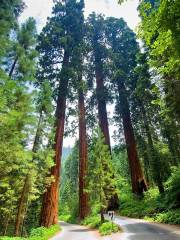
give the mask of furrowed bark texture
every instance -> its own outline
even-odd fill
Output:
[[[108,145],[110,152],[111,152],[110,140],[109,131],[108,121],[107,114],[106,103],[105,94],[105,90],[103,76],[103,69],[102,65],[101,60],[97,58],[95,61],[95,65],[96,83],[96,93],[97,97],[98,111],[99,125],[102,132],[104,136],[105,140],[105,144]]]
[[[55,164],[51,169],[51,174],[54,178],[54,182],[52,183],[50,187],[48,187],[43,197],[43,202],[42,207],[41,218],[40,222],[42,226],[48,227],[58,222],[58,205],[59,185],[60,177],[61,159],[62,151],[63,139],[64,131],[65,115],[66,103],[66,99],[68,84],[68,79],[66,75],[65,76],[65,71],[68,67],[69,63],[69,54],[65,51],[63,60],[63,64],[62,66],[60,83],[56,111],[56,120],[55,127],[56,125],[55,144],[54,148],[55,152],[55,158],[54,160]]]
[[[89,211],[88,204],[88,194],[89,193],[85,192],[86,186],[86,181],[88,162],[88,152],[87,141],[86,126],[85,113],[84,96],[82,87],[80,85],[79,92],[79,103],[78,101],[79,108],[79,217],[80,219],[84,219],[88,215]]]
[[[105,144],[109,147],[110,155],[111,153],[110,137],[109,132],[108,119],[107,115],[106,102],[105,90],[103,72],[103,67],[101,59],[96,54],[95,61],[95,66],[96,84],[96,93],[97,97],[98,111],[99,125],[101,130],[103,134],[105,139]],[[116,194],[114,194],[108,204],[108,209],[110,210],[114,210],[119,208],[119,202],[118,195]],[[112,178],[114,178],[113,175]]]
[[[132,190],[133,193],[140,195],[145,191],[147,190],[147,185],[145,180],[144,177],[140,162],[139,160],[137,151],[135,138],[130,115],[129,105],[126,94],[126,90],[123,82],[119,81],[118,80],[118,85],[119,99],[121,112],[123,123],[124,132],[127,150],[128,157],[130,170],[131,174]]]

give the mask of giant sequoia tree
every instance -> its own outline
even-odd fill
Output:
[[[128,99],[128,91],[126,90],[126,86],[128,83],[128,81],[131,77],[132,70],[135,66],[135,56],[137,52],[138,48],[135,38],[134,34],[127,26],[125,22],[121,19],[109,18],[106,22],[107,26],[106,31],[108,42],[111,48],[110,52],[110,56],[112,61],[112,76],[114,85],[116,89],[118,95],[117,99],[116,108],[120,117],[122,117],[124,132],[126,143],[129,163],[131,174],[132,187],[132,191],[137,194],[142,194],[142,192],[147,190],[147,188],[137,151],[136,142],[135,138],[131,119],[130,110]]]
[[[105,74],[105,63],[107,59],[107,50],[105,42],[105,22],[103,16],[94,14],[93,12],[93,14],[89,16],[88,23],[87,22],[88,28],[88,33],[87,33],[89,40],[91,52],[91,58],[90,58],[93,63],[93,67],[96,81],[96,97],[97,101],[98,113],[99,126],[103,134],[105,143],[108,147],[111,154],[110,136],[109,133],[109,129],[107,113],[107,109],[106,105],[108,100],[108,93],[105,84],[105,79],[106,81]],[[109,202],[109,208],[113,209],[117,209],[119,206],[119,202],[117,194],[114,195]],[[106,171],[108,172],[109,170],[107,167]],[[112,179],[113,177],[113,172],[112,174]]]
[[[55,82],[58,86],[56,90],[57,94],[56,101],[56,110],[55,117],[56,115],[55,130],[55,142],[54,146],[55,156],[55,164],[51,171],[51,175],[54,176],[54,181],[44,194],[41,218],[41,225],[45,226],[49,226],[58,222],[58,204],[59,184],[60,172],[62,149],[65,117],[66,101],[68,90],[68,84],[70,77],[70,59],[73,49],[76,45],[79,40],[79,28],[82,23],[83,19],[82,15],[83,1],[77,1],[57,1],[53,9],[53,16],[49,20],[41,36],[42,41],[40,47],[42,54],[42,67],[50,61],[49,69],[45,68],[47,70],[47,74],[50,74],[50,79]],[[50,55],[47,55],[49,51]],[[48,43],[46,46],[46,41]]]

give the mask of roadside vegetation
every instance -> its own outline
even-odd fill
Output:
[[[0,240],[27,240],[25,239],[32,240],[47,240],[51,237],[55,235],[56,233],[60,231],[60,229],[61,229],[59,225],[54,225],[48,228],[42,227],[41,227],[34,229],[31,230],[30,234],[27,238],[25,237],[0,237]]]
[[[121,215],[136,218],[144,218],[145,220],[171,224],[180,224],[180,166],[178,167],[172,168],[172,172],[170,177],[168,179],[165,184],[165,190],[164,194],[159,194],[158,188],[154,187],[146,192],[141,200],[136,196],[132,194],[130,188],[128,184],[122,184],[121,197],[121,201],[119,213]]]
[[[97,215],[95,216],[90,216],[86,218],[85,219],[85,220],[81,222],[81,224],[89,227],[93,229],[98,229],[98,230],[100,234],[100,235],[104,236],[105,235],[109,235],[113,233],[115,233],[122,230],[120,228],[117,224],[110,222],[112,221],[105,220],[102,224],[101,219],[101,217]]]

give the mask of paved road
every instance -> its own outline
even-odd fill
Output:
[[[60,222],[61,228],[62,226],[62,231],[54,237],[50,239],[52,240],[96,240],[96,237],[94,231],[79,225],[64,223],[66,222]]]
[[[122,227],[124,232],[111,235],[112,236],[100,237],[96,230],[91,230],[83,226],[71,224],[66,223],[62,222],[59,224],[61,225],[63,230],[58,234],[54,237],[50,239],[53,240],[180,240],[180,227],[171,225],[164,224],[150,223],[143,220],[126,218],[127,217],[115,217],[114,221]]]
[[[150,223],[143,220],[126,218],[127,217],[115,217],[115,222],[120,225],[123,229],[123,233],[120,239],[121,240],[180,240],[180,226],[169,225],[167,224]]]
[[[120,240],[121,233],[112,234],[111,236],[100,237],[100,236],[96,230],[92,230],[86,227],[74,224],[69,224],[64,222],[60,222],[61,228],[62,226],[62,231],[58,234],[49,240]]]

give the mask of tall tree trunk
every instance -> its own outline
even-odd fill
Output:
[[[97,97],[98,111],[99,125],[101,130],[103,134],[105,139],[105,143],[109,148],[110,153],[111,155],[111,150],[110,139],[109,130],[107,113],[106,104],[106,98],[104,82],[103,69],[103,67],[101,59],[100,60],[98,56],[96,56],[95,62],[95,66],[96,84],[96,93]],[[118,195],[115,193],[110,200],[108,204],[108,209],[114,210],[119,208],[119,202]],[[112,178],[114,178],[113,174],[112,173]]]
[[[17,236],[19,236],[20,232],[20,228],[24,217],[25,209],[25,204],[27,201],[28,195],[30,188],[31,183],[30,185],[31,178],[30,174],[28,174],[25,179],[21,195],[19,202],[18,210],[16,220],[15,227],[15,231],[14,235]]]
[[[164,188],[162,179],[161,174],[161,168],[162,170],[161,164],[159,160],[159,158],[156,153],[154,147],[153,141],[150,128],[149,126],[149,122],[147,116],[146,111],[142,102],[140,103],[141,109],[141,110],[144,122],[144,126],[145,128],[148,141],[148,150],[150,154],[151,158],[150,166],[151,168],[153,178],[158,187],[160,193],[164,193]],[[158,172],[157,170],[158,168]]]
[[[31,173],[28,173],[25,178],[24,183],[19,201],[16,218],[15,225],[15,230],[14,234],[15,236],[19,236],[20,234],[20,229],[24,219],[26,211],[25,210],[28,200],[28,196],[31,189],[31,183],[30,185],[31,177]],[[33,145],[32,152],[35,153],[36,153],[39,147],[40,140],[42,129],[42,125],[41,127],[42,121],[42,112],[41,110],[39,117],[37,128]],[[34,157],[33,158],[34,160]]]
[[[84,98],[83,89],[82,78],[80,75],[79,84],[80,84],[79,89],[79,100],[78,104],[79,110],[79,218],[81,219],[85,219],[83,218],[87,217],[89,211],[88,204],[88,194],[89,193],[85,192],[86,186],[86,182],[88,162],[88,154],[87,139],[86,128],[85,111]]]
[[[95,60],[95,65],[96,83],[96,93],[97,97],[98,111],[99,125],[102,132],[104,136],[105,140],[105,144],[108,145],[110,152],[111,152],[110,138],[109,134],[109,130],[107,114],[106,103],[105,89],[103,75],[103,67],[101,61],[102,60]]]
[[[57,102],[56,111],[56,120],[55,127],[56,125],[55,143],[54,148],[55,152],[55,156],[54,161],[55,165],[51,168],[51,174],[54,178],[54,180],[50,187],[48,187],[45,193],[44,192],[42,207],[40,223],[43,226],[48,227],[58,222],[58,206],[59,184],[60,177],[61,159],[63,142],[64,128],[65,118],[66,100],[68,84],[67,70],[69,63],[69,55],[67,51],[65,51],[64,54],[63,62],[62,66],[60,82]]]
[[[136,143],[135,139],[134,132],[132,125],[129,107],[129,105],[126,94],[126,90],[123,82],[122,81],[118,81],[117,85],[119,94],[119,98],[121,113],[123,124],[125,138],[129,163],[130,171],[131,174],[132,192],[138,195],[140,195],[145,191],[147,190],[147,186],[143,173],[137,151]]]
[[[170,153],[171,151],[172,159],[172,165],[178,166],[180,157],[179,144],[179,137],[177,133],[178,128],[175,123],[171,120],[171,124],[167,124],[163,122],[160,124],[164,126],[164,129],[163,133],[164,137],[168,140],[168,146]]]
[[[16,56],[14,61],[12,65],[9,73],[9,77],[11,78],[14,70],[17,62],[18,60],[18,56]]]

